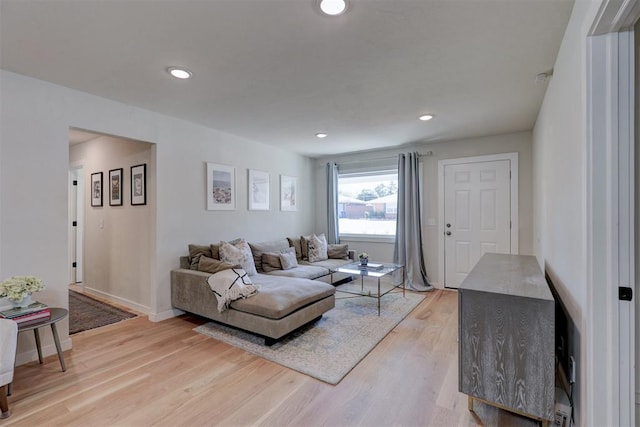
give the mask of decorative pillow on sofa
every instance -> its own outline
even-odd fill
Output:
[[[219,244],[218,244],[215,243],[210,245],[211,254],[213,259],[219,260],[220,259],[219,250]],[[231,244],[234,244],[235,242],[236,241],[232,241]]]
[[[307,261],[308,261],[308,246],[311,239],[315,234],[310,234],[312,235],[304,236],[300,236],[301,248],[301,259]],[[326,238],[323,232],[322,234],[317,235],[317,237],[325,239],[324,240],[326,244]]]
[[[189,244],[188,247],[189,255],[190,269],[194,270],[198,270],[198,266],[200,258],[203,255],[207,257],[212,258],[211,249],[209,245],[201,245]]]
[[[234,268],[234,264],[229,263],[218,260],[202,255],[199,260],[198,267],[198,271],[208,272],[209,273],[214,274],[221,271],[228,269]]]
[[[301,260],[302,258],[302,253],[301,242],[300,238],[293,238],[287,237],[288,242],[290,247],[293,247],[295,250],[297,260]]]
[[[280,260],[279,254],[274,252],[263,252],[262,255],[262,270],[267,273],[276,270],[281,270],[282,266]]]
[[[290,251],[284,251],[279,255],[279,259],[281,263],[283,270],[291,269],[298,266],[295,250],[293,247]]]
[[[264,270],[262,263],[262,254],[266,252],[279,254],[282,250],[290,248],[287,239],[283,238],[277,240],[258,242],[248,242],[249,246],[253,255],[255,267],[258,272],[263,272]]]
[[[348,244],[328,244],[327,247],[327,255],[329,259],[348,259]]]
[[[219,243],[212,243],[210,246],[211,252],[211,256],[213,259],[220,260],[220,255],[219,251],[220,245]],[[227,242],[231,244],[231,245],[235,245],[243,240],[242,238],[237,238],[235,239]]]
[[[253,276],[257,274],[252,253],[248,243],[241,238],[240,241],[234,244],[222,241],[220,243],[220,260],[235,265],[239,265],[246,271],[249,276]]]
[[[304,260],[308,260],[308,245],[310,241],[313,234],[312,235],[302,236],[300,236],[301,252],[301,259]]]
[[[308,261],[311,263],[328,259],[327,250],[327,243],[324,234],[317,236],[313,234],[308,244]]]

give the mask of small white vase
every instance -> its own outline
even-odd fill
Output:
[[[21,300],[17,301],[12,301],[13,307],[18,308],[23,308],[28,306],[33,303],[31,293],[29,293],[24,296]]]

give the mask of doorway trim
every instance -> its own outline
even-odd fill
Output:
[[[83,275],[83,253],[84,215],[84,179],[83,172],[84,168],[82,164],[73,163],[69,165],[69,191],[70,195],[69,200],[68,223],[69,231],[69,260],[70,278],[73,277],[70,281],[71,284],[78,284],[82,287]],[[78,182],[75,191],[75,201],[71,201],[71,187],[73,178]],[[75,227],[71,224],[75,220],[77,225]],[[72,267],[72,262],[76,262],[76,267]]]
[[[636,0],[620,1],[604,0],[586,39],[587,60],[586,199],[586,254],[587,304],[585,317],[587,334],[586,357],[586,383],[580,386],[586,393],[585,415],[589,425],[636,425],[635,345],[635,301],[627,302],[618,300],[618,286],[635,288],[634,242],[635,226],[634,137],[634,87],[634,48],[633,25],[640,17],[640,2]]]
[[[519,228],[518,223],[518,154],[517,152],[478,156],[438,160],[438,245],[439,249],[438,266],[438,281],[442,288],[446,287],[445,278],[445,242],[444,235],[445,231],[444,218],[444,213],[445,185],[444,174],[445,166],[459,164],[487,162],[505,160],[510,160],[511,179],[510,182],[510,201],[511,231],[510,235],[511,247],[511,254],[517,254],[519,251],[518,232]]]

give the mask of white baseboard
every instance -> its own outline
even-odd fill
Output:
[[[184,314],[185,312],[181,310],[177,309],[172,309],[159,313],[149,313],[148,316],[150,321],[154,322],[158,322],[174,317]]]
[[[16,361],[15,365],[17,366],[34,361],[38,361],[38,356],[36,347],[34,342],[33,346],[30,350],[18,353],[16,356]],[[41,346],[43,358],[53,355],[57,355],[57,351],[54,343],[46,345]],[[61,340],[61,345],[63,352],[72,349],[72,342],[71,337],[65,340]],[[25,333],[30,335],[33,340],[33,333],[28,331]]]
[[[118,304],[136,311],[145,314],[150,315],[150,311],[149,307],[140,304],[117,296],[112,295],[108,293],[85,286],[83,291],[88,294],[100,297],[114,302]]]
[[[84,292],[88,294],[100,297],[109,300],[136,311],[147,315],[150,321],[154,322],[158,322],[184,314],[184,311],[176,309],[172,309],[159,313],[152,313],[149,307],[142,305],[120,297],[116,296],[88,287],[84,287]]]

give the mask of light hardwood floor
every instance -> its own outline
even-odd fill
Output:
[[[56,355],[47,357],[43,365],[34,362],[15,368],[13,396],[8,397],[12,416],[0,422],[0,426],[194,426],[207,425],[238,426],[253,425],[276,426],[470,426],[533,426],[536,422],[480,403],[475,403],[476,419],[467,409],[467,397],[457,392],[457,296],[455,292],[438,290],[433,292],[335,387],[191,331],[204,319],[187,315],[155,323],[141,317],[73,336],[73,350],[65,353],[68,370],[62,374]]]

